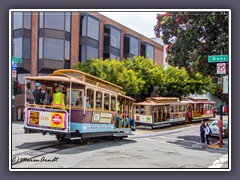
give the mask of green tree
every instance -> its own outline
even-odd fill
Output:
[[[180,69],[176,67],[169,66],[166,70],[163,70],[163,78],[159,87],[159,93],[161,96],[170,97],[177,97],[181,98],[195,93],[202,94],[206,91],[208,92],[212,92],[214,91],[214,87],[212,83],[211,84],[211,79],[210,77],[204,78],[203,77],[200,73],[196,73],[195,75],[190,76],[184,68]]]
[[[158,87],[161,83],[162,79],[162,71],[163,67],[159,67],[158,65],[154,64],[152,60],[151,59],[147,59],[143,57],[139,56],[135,56],[131,59],[126,59],[123,61],[122,61],[124,65],[127,69],[132,70],[136,73],[138,79],[141,79],[143,82],[144,83],[142,88],[140,90],[140,95],[136,97],[139,101],[140,99],[142,100],[149,96],[151,92],[152,92],[154,87]]]
[[[165,45],[167,45],[166,50],[168,54],[166,61],[173,66],[184,67],[190,74],[194,74],[198,72],[206,76],[210,75],[213,79],[214,82],[216,82],[216,64],[208,63],[208,55],[228,54],[229,41],[228,40],[228,16],[228,12],[169,12],[171,13],[159,14],[158,13],[156,26],[154,28],[156,36],[162,38]]]
[[[126,59],[122,61],[114,60],[110,60],[94,59],[90,60],[85,63],[80,63],[75,66],[76,69],[80,70],[105,80],[123,87],[123,91],[125,91],[127,95],[131,96],[136,99],[137,102],[142,101],[147,97],[149,97],[154,88],[157,87],[159,96],[168,97],[180,97],[195,93],[203,94],[204,90],[208,91],[212,91],[211,78],[204,78],[199,72],[193,76],[189,76],[185,69],[179,69],[175,67],[169,66],[165,71],[163,68],[156,65],[149,59],[142,57],[135,57],[131,59]]]
[[[131,96],[138,95],[141,93],[141,89],[143,88],[144,83],[141,78],[137,78],[137,74],[132,70],[125,67],[123,63],[117,60],[112,60],[106,59],[108,60],[96,59],[92,59],[84,63],[79,63],[74,67],[78,70],[80,70],[100,78],[120,86],[123,87],[123,91],[126,92],[127,95]]]

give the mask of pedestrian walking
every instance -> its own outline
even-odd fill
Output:
[[[205,127],[205,122],[206,121],[202,120],[202,123],[200,127],[200,142],[203,150],[205,147],[205,131],[206,125]]]
[[[209,139],[210,134],[211,130],[208,123],[206,123],[205,133],[206,137],[207,145],[210,146]]]

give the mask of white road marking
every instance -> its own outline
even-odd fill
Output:
[[[224,155],[217,160],[210,166],[208,167],[211,168],[221,168],[223,166],[224,162],[226,162],[228,159],[228,154],[226,154]]]

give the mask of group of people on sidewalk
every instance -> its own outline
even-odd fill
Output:
[[[205,139],[207,143],[207,146],[210,146],[209,138],[211,131],[211,130],[208,123],[205,123],[204,119],[203,121],[202,119],[202,123],[200,127],[200,136],[201,140],[200,140],[202,148],[203,150],[205,147]]]

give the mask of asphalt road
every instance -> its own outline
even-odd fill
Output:
[[[228,155],[228,139],[223,140],[224,144],[222,148],[207,148],[202,151],[199,141],[200,141],[199,132],[199,123],[192,123],[194,124],[181,125],[172,127],[149,130],[147,129],[137,129],[133,134],[124,140],[110,141],[103,140],[92,143],[81,145],[74,143],[61,144],[56,141],[55,137],[49,135],[43,136],[40,134],[23,134],[22,124],[13,124],[12,133],[12,155],[10,158],[10,162],[12,159],[12,168],[15,170],[19,168],[75,168],[79,170],[93,169],[98,170],[114,169],[127,170],[160,170],[164,171],[166,169],[177,170],[182,169],[193,170],[213,170],[221,168],[223,170],[229,170]],[[219,139],[215,138],[210,138],[211,143],[214,143]]]

